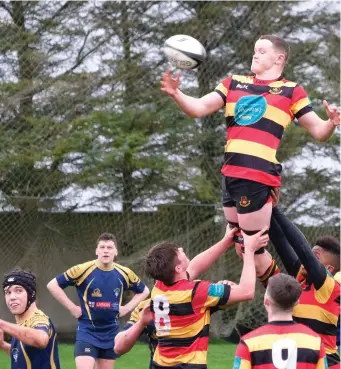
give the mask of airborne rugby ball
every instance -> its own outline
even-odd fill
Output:
[[[198,67],[203,61],[206,56],[206,52],[205,49],[201,43],[193,37],[185,35],[176,35],[167,39],[164,44],[164,52],[167,58],[176,68],[183,69],[192,69]]]

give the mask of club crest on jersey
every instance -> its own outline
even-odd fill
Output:
[[[120,294],[120,289],[119,288],[115,288],[114,291],[114,293],[116,297],[117,299]]]
[[[93,297],[102,297],[102,295],[100,289],[97,288],[93,291],[92,296]]]
[[[16,363],[17,363],[18,357],[18,349],[14,348],[12,351],[12,356],[15,362]]]
[[[275,94],[276,95],[281,93],[282,91],[282,89],[278,87],[271,87],[269,91],[271,94]]]
[[[247,197],[246,196],[242,196],[240,201],[239,204],[243,207],[248,207],[250,205],[251,201],[252,200],[247,199]]]

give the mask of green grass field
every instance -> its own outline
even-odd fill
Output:
[[[209,347],[208,358],[208,368],[211,369],[232,368],[233,364],[235,349],[235,345],[230,344],[225,341],[220,340],[214,341],[212,340]],[[148,368],[149,360],[149,351],[147,345],[138,343],[131,351],[117,360],[115,369],[139,369]],[[61,369],[74,369],[75,367],[73,355],[73,345],[59,345],[59,353],[61,364]],[[2,352],[0,352],[0,369],[10,369],[10,358]],[[31,368],[34,369],[40,369],[38,368]]]

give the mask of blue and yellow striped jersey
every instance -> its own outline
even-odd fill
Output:
[[[11,369],[60,369],[58,351],[57,336],[53,325],[50,319],[41,310],[36,310],[29,318],[18,324],[27,327],[41,330],[47,333],[49,337],[49,341],[47,347],[44,349],[34,347],[24,344],[16,338],[12,338],[10,355],[11,357]]]
[[[130,269],[115,263],[111,269],[100,269],[97,259],[86,263],[74,266],[56,278],[58,283],[61,288],[65,288],[69,286],[75,286],[79,297],[82,314],[78,321],[77,335],[75,339],[91,343],[94,346],[104,349],[114,348],[114,339],[119,330],[119,309],[124,291],[131,290],[137,293],[142,293],[145,287],[138,276]]]

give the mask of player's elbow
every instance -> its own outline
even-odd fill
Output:
[[[40,349],[45,349],[48,345],[49,341],[49,337],[46,333],[42,332],[38,332],[40,333],[38,337],[37,336],[35,340],[35,344],[34,346]]]
[[[56,278],[52,279],[47,285],[47,288],[50,292],[53,291],[58,284]]]
[[[142,293],[144,299],[148,297],[150,293],[150,291],[148,287],[146,285]]]
[[[240,298],[239,301],[246,301],[254,299],[255,295],[255,288],[250,288],[249,286],[245,286],[240,289],[240,295],[239,293]]]
[[[118,355],[122,355],[129,351],[125,348],[124,339],[124,335],[121,333],[120,333],[115,337],[114,346],[114,352]]]

